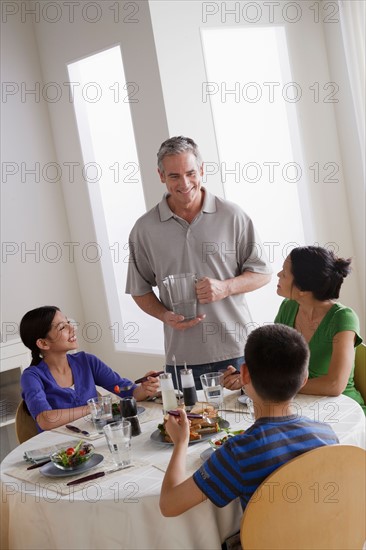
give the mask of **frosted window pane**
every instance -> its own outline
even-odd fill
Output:
[[[128,235],[137,218],[146,212],[129,103],[133,98],[132,84],[126,85],[120,47],[118,46],[68,65],[73,92],[75,109],[83,156],[84,165],[89,167],[86,173],[89,180],[89,186],[99,186],[101,206],[97,201],[91,201],[98,242],[102,248],[101,259],[106,293],[111,312],[115,310],[115,296],[117,291],[119,301],[121,317],[116,320],[112,314],[112,330],[117,349],[125,349],[137,351],[163,353],[163,337],[162,324],[141,311],[134,302],[131,296],[124,294],[128,263]]]
[[[299,185],[303,185],[295,102],[297,90],[295,85],[290,85],[291,79],[285,33],[283,27],[201,29],[208,83],[202,87],[202,99],[211,102],[219,154],[221,177],[226,198],[239,204],[252,218],[265,246],[274,273],[271,283],[259,291],[249,293],[247,297],[254,321],[259,324],[273,321],[281,299],[276,295],[277,273],[280,269],[284,258],[293,246],[304,244],[304,235],[299,196]],[[211,176],[207,176],[208,188]],[[210,167],[212,174],[215,168]]]

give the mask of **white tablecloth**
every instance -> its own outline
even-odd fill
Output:
[[[45,432],[19,446],[6,457],[1,466],[2,498],[1,502],[2,530],[2,548],[21,549],[178,549],[220,549],[223,540],[238,530],[242,512],[237,500],[221,510],[208,501],[176,518],[165,518],[161,515],[158,504],[160,490],[165,468],[170,456],[172,447],[155,443],[149,438],[158,425],[156,419],[141,424],[142,434],[132,440],[133,451],[138,463],[138,467],[115,473],[65,491],[65,484],[59,483],[59,478],[43,478],[38,470],[33,470],[29,478],[23,458],[23,451],[40,448],[75,438],[73,433],[69,436],[55,432]],[[316,420],[321,420],[330,423],[342,443],[366,447],[364,413],[357,403],[344,396],[329,398],[310,396],[298,396],[295,401],[298,412]],[[246,408],[234,406],[235,411],[222,413],[233,429],[246,428],[253,422]],[[207,441],[190,445],[188,452],[188,466],[190,473],[201,465],[200,454],[209,447]],[[105,461],[95,468],[96,472],[105,468],[110,460],[104,438],[93,441],[97,451],[105,455]]]

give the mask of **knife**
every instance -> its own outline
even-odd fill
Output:
[[[65,427],[70,430],[75,432],[78,433],[82,434],[86,436],[90,436],[89,432],[82,430],[75,426],[71,425],[66,425]]]
[[[134,464],[130,464],[126,466],[122,466],[115,468],[94,473],[75,480],[71,481],[66,484],[67,486],[71,486],[88,481],[89,481],[103,477],[111,473],[112,473],[125,469],[129,468],[134,466]]]
[[[43,461],[32,465],[28,467],[27,466],[27,470],[32,470],[43,466],[52,461],[50,460],[52,459],[48,459]]]

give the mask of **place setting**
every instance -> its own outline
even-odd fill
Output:
[[[165,426],[169,415],[179,415],[177,408],[184,407],[190,422],[190,433],[189,448],[187,454],[187,475],[194,473],[200,466],[207,459],[230,438],[243,433],[245,429],[231,429],[230,422],[222,416],[224,412],[240,413],[240,418],[235,414],[234,421],[238,425],[248,414],[252,422],[251,399],[241,391],[226,391],[223,386],[223,372],[206,373],[200,376],[202,387],[205,401],[199,401],[195,387],[192,371],[184,364],[184,368],[180,370],[180,378],[183,400],[177,400],[174,394],[174,389],[171,374],[166,372],[160,377],[163,402],[163,419],[149,437],[157,445],[168,447],[174,445],[166,431]],[[154,467],[165,472],[169,463],[169,457],[164,456],[160,462],[154,462]],[[179,381],[176,370],[175,356],[173,356],[173,363],[179,391]],[[202,451],[202,444],[195,448],[197,443],[206,443],[207,447]]]
[[[219,415],[219,408],[223,401],[223,375],[219,373],[211,373],[208,375],[202,375],[201,379],[206,401],[199,402],[197,395],[192,370],[187,368],[186,362],[184,368],[180,370],[181,391],[180,392],[175,355],[172,358],[177,382],[178,394],[182,395],[182,399],[176,397],[176,390],[174,389],[172,375],[165,370],[159,377],[163,403],[163,419],[158,425],[156,430],[151,433],[150,438],[154,443],[165,446],[171,446],[173,443],[165,429],[165,425],[169,415],[179,415],[176,409],[180,407],[184,407],[190,422],[190,436],[189,445],[202,442],[209,439],[215,434],[229,427],[229,422]]]
[[[78,437],[89,440],[95,440],[103,437],[103,427],[107,424],[121,420],[124,418],[131,418],[135,432],[138,428],[140,422],[136,419],[145,412],[145,408],[141,406],[137,406],[135,400],[132,396],[120,398],[114,402],[112,394],[92,398],[87,401],[89,412],[86,416],[71,423],[56,428],[52,431],[65,434],[72,432]],[[127,403],[134,403],[134,407],[133,412],[129,409]]]
[[[77,490],[87,483],[111,474],[120,475],[125,469],[138,468],[149,465],[146,461],[133,457],[131,440],[134,436],[131,422],[127,419],[104,425],[101,436],[105,438],[106,444],[98,447],[98,453],[92,443],[81,439],[77,440],[69,440],[51,447],[27,451],[24,456],[26,463],[19,463],[16,468],[10,470],[6,473],[15,478],[33,483],[45,488],[49,487],[52,480],[52,490],[62,495],[67,495],[72,490]],[[97,469],[99,465],[103,469]]]

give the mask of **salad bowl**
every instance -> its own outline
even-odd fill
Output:
[[[65,471],[69,470],[73,470],[88,462],[93,455],[95,451],[94,447],[91,443],[87,443],[82,440],[74,447],[69,447],[58,451],[53,453],[50,457],[52,464],[58,468]]]

